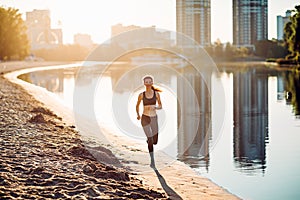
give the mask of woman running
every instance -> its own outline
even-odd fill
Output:
[[[150,154],[151,162],[150,166],[155,169],[155,164],[153,150],[153,145],[157,144],[158,140],[158,123],[157,118],[156,109],[162,109],[162,106],[159,93],[157,92],[161,92],[161,90],[154,87],[153,84],[153,77],[149,75],[148,75],[143,78],[144,85],[147,89],[145,91],[139,94],[138,99],[136,106],[137,118],[139,121],[141,118],[141,123],[146,136],[147,136],[147,140],[149,153]],[[143,102],[143,112],[142,117],[140,117],[139,110],[139,106],[142,100]]]

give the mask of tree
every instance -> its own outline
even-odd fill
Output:
[[[220,39],[217,39],[214,43],[214,52],[215,56],[221,58],[219,57],[223,57],[223,45]]]
[[[291,21],[286,24],[284,30],[284,40],[287,46],[290,53],[289,57],[298,61],[300,60],[300,5],[296,6],[295,5],[295,10],[292,11],[296,13],[294,14],[290,17]]]
[[[228,61],[229,60],[232,59],[234,55],[234,47],[228,42],[227,42],[225,47],[224,54],[224,55]]]
[[[260,40],[255,43],[255,55],[266,58],[283,58],[285,57],[287,53],[284,47],[279,41],[275,40]]]
[[[23,19],[22,18],[20,13],[18,13],[18,9],[10,8],[6,9],[2,7],[0,7],[0,60],[11,60],[12,58],[19,59],[24,59],[29,53],[29,44],[26,32],[26,27]]]

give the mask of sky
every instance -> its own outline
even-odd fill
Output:
[[[74,1],[68,0],[0,0],[0,6],[18,8],[25,21],[26,12],[34,11],[32,9],[46,9],[50,10],[51,16],[51,22],[52,28],[62,28],[63,32],[63,43],[73,43],[73,36],[78,33],[87,34],[91,35],[93,41],[99,44],[109,39],[111,35],[111,26],[120,23],[124,25],[135,25],[145,27],[153,26],[154,25],[158,28],[164,29],[172,31],[176,31],[176,0],[87,0],[78,0]],[[222,43],[228,42],[232,42],[232,0],[211,0],[211,28],[212,42],[220,39]],[[268,33],[269,39],[277,38],[276,29],[276,16],[279,15],[285,16],[286,9],[294,9],[295,5],[300,5],[299,0],[268,0]]]

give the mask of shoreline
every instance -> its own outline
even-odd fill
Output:
[[[138,187],[146,190],[150,188],[152,192],[156,190],[156,195],[161,194],[159,199],[167,197],[174,199],[240,199],[214,183],[208,179],[200,176],[196,172],[186,165],[178,161],[175,161],[160,153],[157,160],[158,163],[163,163],[168,162],[173,163],[163,168],[159,168],[155,171],[148,166],[148,159],[144,156],[147,152],[146,145],[137,146],[134,142],[122,136],[119,136],[110,132],[112,130],[107,130],[104,134],[106,139],[110,142],[105,141],[101,141],[104,148],[108,149],[112,153],[106,154],[108,160],[112,159],[116,164],[119,160],[122,164],[123,168],[115,168],[118,170],[124,170],[133,177],[133,180],[138,180],[142,182]],[[66,109],[52,94],[33,85],[17,79],[5,74],[6,78],[11,82],[16,84],[36,99],[44,104],[42,107],[50,110],[58,116],[62,118],[63,127],[74,127],[74,119],[70,110]],[[80,129],[81,131],[85,131],[87,135],[95,136],[95,130],[98,131],[92,125],[85,121]],[[95,153],[98,155],[104,156],[103,151],[99,154]],[[18,70],[16,68],[10,71]],[[90,144],[94,144],[92,140]],[[96,138],[97,141],[100,138]],[[68,134],[69,129],[66,133]]]

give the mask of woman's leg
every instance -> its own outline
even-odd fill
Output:
[[[149,137],[147,141],[148,143],[148,148],[150,156],[151,161],[150,166],[150,167],[155,168],[154,151],[153,153],[153,137]]]
[[[151,117],[151,121],[150,123],[151,129],[153,136],[153,144],[156,145],[158,141],[158,123],[157,116],[153,117]]]
[[[145,125],[147,126],[143,126],[143,129],[147,137],[147,141],[149,153],[152,152],[153,152],[153,136],[152,138],[151,134],[152,136],[151,129],[150,125]]]
[[[153,137],[148,137],[147,141],[148,145],[148,148],[149,152],[153,152]]]
[[[151,125],[151,121],[150,117],[142,115],[142,119],[141,121],[143,129],[147,137],[148,149],[150,156],[151,162],[150,167],[155,168],[154,154],[153,149],[153,127]]]
[[[158,133],[154,135],[153,138],[153,144],[156,145],[158,141]]]

